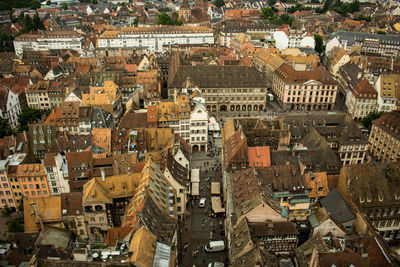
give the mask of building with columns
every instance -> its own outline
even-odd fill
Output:
[[[168,97],[172,97],[175,93],[179,92],[189,84],[191,88],[198,87],[205,99],[207,111],[212,112],[223,111],[221,112],[232,111],[252,111],[265,110],[266,104],[266,84],[261,74],[255,67],[239,66],[195,65],[197,66],[180,65],[172,78],[170,76]]]

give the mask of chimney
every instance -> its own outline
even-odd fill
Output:
[[[103,182],[105,182],[105,172],[104,168],[101,168],[101,177]]]

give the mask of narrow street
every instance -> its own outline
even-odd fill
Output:
[[[190,267],[194,266],[199,267],[208,266],[209,263],[218,262],[225,262],[227,258],[226,251],[206,253],[204,247],[211,240],[224,240],[226,242],[224,231],[224,216],[214,217],[211,213],[211,182],[221,182],[222,178],[220,170],[215,170],[219,165],[219,156],[215,155],[214,157],[207,156],[207,153],[201,152],[192,154],[191,164],[191,168],[197,168],[201,169],[200,174],[200,195],[199,199],[195,199],[190,201],[187,209],[189,214],[186,218],[182,227],[182,248],[187,247],[183,251],[183,257],[180,266]],[[206,203],[205,207],[199,207],[199,200],[206,197]]]

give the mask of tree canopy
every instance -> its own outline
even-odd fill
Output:
[[[8,33],[1,33],[0,36],[0,52],[14,52],[14,45],[13,43],[14,37],[12,34]]]
[[[296,4],[298,5],[293,6],[288,9],[288,13],[293,13],[297,11],[310,11],[311,9],[311,7],[307,7],[301,4]]]
[[[274,6],[275,5],[277,1],[275,0],[268,0],[268,5],[270,6]]]
[[[371,129],[372,125],[372,121],[373,121],[379,118],[383,115],[387,113],[382,111],[380,112],[375,111],[369,114],[361,120],[361,122],[365,128],[370,129]]]
[[[64,2],[63,4],[62,2],[62,9],[64,10],[68,10],[68,4]]]
[[[4,136],[8,136],[12,135],[13,132],[7,120],[6,120],[2,118],[0,118],[0,138],[3,138]]]
[[[325,48],[324,49],[324,44],[322,36],[318,35],[319,34],[314,34],[315,44],[315,50],[317,53],[321,53],[323,52]]]
[[[171,16],[164,12],[162,12],[162,13],[158,15],[157,20],[157,24],[160,25],[182,25],[182,21],[180,19],[179,21],[176,15],[172,19]]]
[[[276,14],[277,9],[268,7],[266,8],[262,8],[261,11],[261,18],[267,22],[265,23],[276,25],[280,25],[285,24],[292,25],[294,18],[285,13],[286,14],[282,14],[279,18]]]
[[[359,0],[355,0],[354,2],[348,3],[342,3],[341,0],[325,0],[324,4],[322,9],[315,10],[320,13],[324,13],[328,11],[328,10],[332,10],[335,11],[343,16],[345,16],[349,13],[353,14],[354,13],[360,10],[360,4]]]
[[[19,132],[26,131],[28,131],[29,127],[28,129],[29,124],[34,122],[40,120],[43,114],[44,114],[43,111],[42,111],[38,109],[34,109],[29,107],[24,107],[21,112],[18,116],[18,121],[20,124]]]
[[[215,6],[219,7],[223,7],[225,4],[224,0],[215,0],[214,3]]]
[[[45,30],[45,27],[37,12],[36,12],[33,17],[33,20],[27,13],[22,20],[23,26],[22,32],[24,33],[33,32],[31,31]]]
[[[41,4],[40,5],[40,1],[36,0],[11,0],[13,1],[7,0],[0,0],[0,10],[11,10],[14,8],[26,8],[35,9],[40,8]]]

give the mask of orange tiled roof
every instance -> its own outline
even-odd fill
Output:
[[[270,150],[269,146],[266,146],[262,147],[248,147],[248,155],[249,167],[267,167],[271,165]]]

